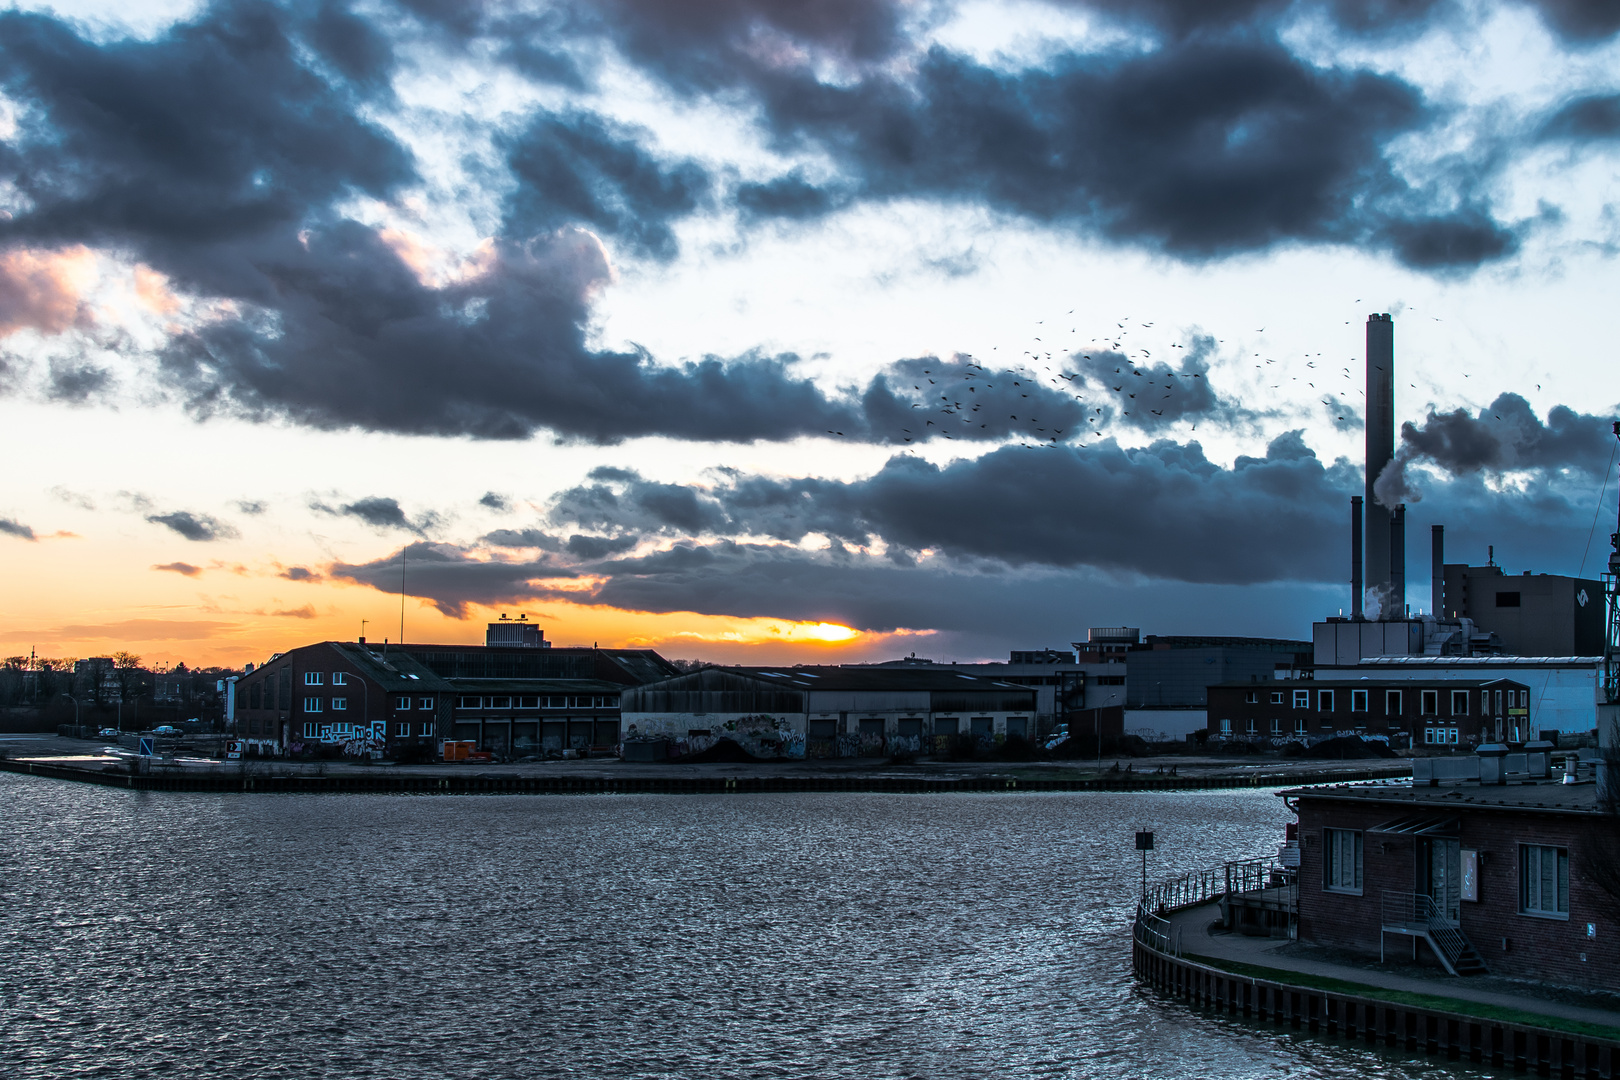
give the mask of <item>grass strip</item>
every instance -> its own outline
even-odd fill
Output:
[[[1486,1003],[1384,988],[1334,978],[1185,953],[1184,958],[1242,976],[1267,980],[1296,987],[1378,1000],[1404,1006],[1465,1015],[1493,1021],[1529,1027],[1536,1027],[1614,1041],[1620,1040],[1620,1028]]]

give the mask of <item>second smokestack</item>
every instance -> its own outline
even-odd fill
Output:
[[[1387,619],[1403,619],[1407,617],[1405,595],[1406,584],[1405,549],[1405,504],[1399,504],[1390,515],[1389,549],[1390,567],[1389,590],[1387,596],[1386,610],[1380,617]]]
[[[1431,613],[1438,619],[1444,618],[1444,552],[1443,525],[1437,524],[1432,526],[1431,585]]]
[[[1365,587],[1381,596],[1401,595],[1392,591],[1391,570],[1391,510],[1377,501],[1374,486],[1383,469],[1394,457],[1393,392],[1393,325],[1389,313],[1369,315],[1366,329],[1366,371],[1365,484],[1366,508],[1365,531]]]

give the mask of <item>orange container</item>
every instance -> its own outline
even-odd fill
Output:
[[[447,762],[466,761],[474,751],[476,745],[475,741],[452,741],[448,740],[443,744],[444,760]]]

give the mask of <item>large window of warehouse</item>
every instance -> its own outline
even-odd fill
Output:
[[[1566,848],[1527,844],[1520,846],[1520,874],[1521,912],[1545,917],[1568,918],[1568,852]]]
[[[1326,847],[1324,888],[1330,891],[1360,894],[1363,890],[1363,834],[1359,830],[1327,829],[1325,833]]]

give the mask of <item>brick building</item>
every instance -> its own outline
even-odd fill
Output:
[[[1522,741],[1531,730],[1528,684],[1507,679],[1380,680],[1363,678],[1351,680],[1282,680],[1266,682],[1230,682],[1209,687],[1208,730],[1212,740],[1311,739],[1352,731],[1370,735],[1408,735],[1414,745],[1465,746],[1511,738]]]
[[[1614,884],[1602,873],[1620,850],[1620,818],[1599,811],[1595,784],[1542,781],[1452,786],[1344,785],[1296,789],[1282,793],[1299,814],[1298,936],[1301,941],[1352,950],[1369,956],[1408,957],[1449,967],[1458,975],[1481,972],[1567,984],[1620,989],[1620,930]]]
[[[404,651],[362,643],[329,641],[303,646],[274,656],[236,681],[235,735],[261,754],[298,753],[306,744],[343,744],[351,753],[397,758],[412,748],[436,746],[452,706],[453,687]]]

